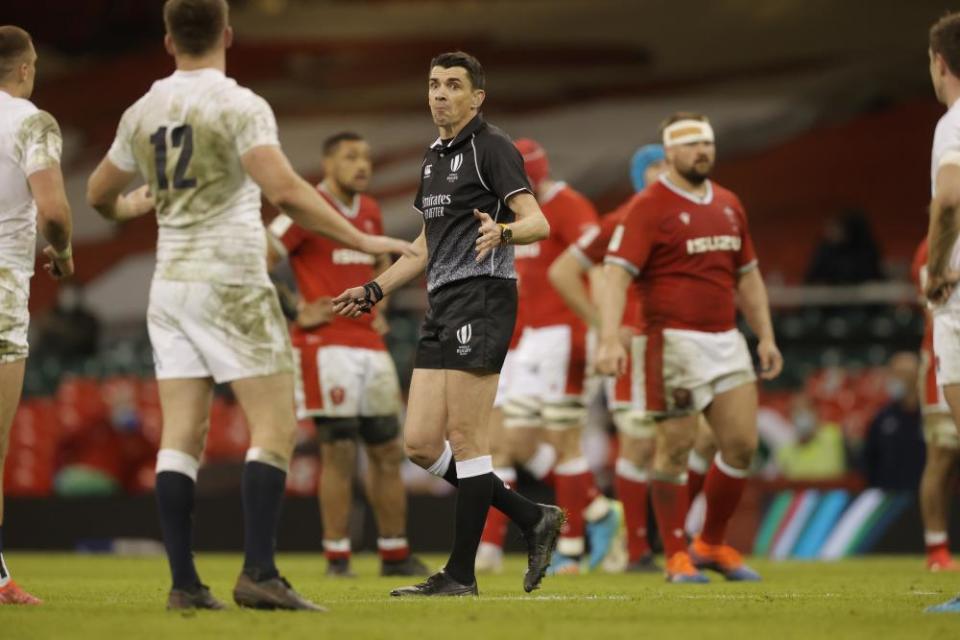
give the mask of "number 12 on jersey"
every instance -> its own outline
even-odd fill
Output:
[[[173,189],[188,189],[196,186],[196,179],[186,177],[193,150],[193,141],[192,126],[185,124],[173,128],[170,132],[170,143],[173,148],[180,148],[180,153],[173,174]],[[162,126],[148,138],[154,147],[156,173],[158,190],[164,190],[170,187],[166,172],[167,154],[167,126]]]

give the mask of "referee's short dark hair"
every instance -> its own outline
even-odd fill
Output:
[[[0,79],[6,79],[18,66],[24,59],[32,44],[31,38],[28,32],[16,26],[10,25],[0,26]]]
[[[342,131],[326,138],[323,143],[322,152],[324,157],[328,157],[334,153],[339,145],[344,142],[359,141],[363,141],[364,137],[354,131]]]
[[[482,66],[477,58],[463,51],[457,51],[439,54],[431,60],[430,68],[438,66],[447,69],[457,67],[461,67],[465,69],[470,80],[473,89],[478,90],[485,90],[485,74]]]
[[[213,49],[227,25],[229,9],[226,0],[167,0],[163,9],[164,19],[167,31],[180,53],[192,56],[200,56]]]

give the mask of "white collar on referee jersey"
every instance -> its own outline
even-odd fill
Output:
[[[561,191],[568,185],[562,181],[556,181],[543,195],[539,200],[541,205],[545,205],[555,197]]]
[[[333,202],[339,211],[345,216],[352,219],[358,217],[360,206],[360,198],[359,194],[354,194],[350,207],[345,206],[341,201],[324,186],[322,182],[316,186],[321,191],[328,196],[328,199]]]
[[[666,187],[678,195],[700,205],[706,205],[711,203],[713,198],[713,193],[712,182],[706,179],[706,192],[702,198],[681,188],[670,181],[665,173],[659,177],[659,181]]]

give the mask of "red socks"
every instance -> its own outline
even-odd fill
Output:
[[[509,522],[509,518],[496,508],[490,508],[487,515],[487,519],[485,525],[481,538],[481,542],[490,544],[503,548],[505,538]],[[514,489],[516,484],[516,471],[512,468],[505,467],[503,468],[497,468],[493,471],[504,483],[510,489]]]
[[[712,545],[724,544],[727,525],[741,499],[749,471],[734,468],[725,463],[718,453],[707,475],[704,485],[704,493],[706,501],[706,513],[704,525],[700,537],[706,543]]]
[[[561,532],[558,550],[561,554],[575,557],[583,554],[584,550],[585,519],[583,512],[600,494],[595,484],[595,480],[586,459],[581,457],[562,463],[555,468],[555,488],[557,505],[567,512],[567,520]]]
[[[639,560],[650,551],[647,535],[647,511],[648,475],[646,471],[637,467],[631,461],[619,457],[616,462],[615,488],[617,496],[623,505],[627,531],[627,543],[630,562],[635,562]]]
[[[655,474],[650,483],[650,489],[654,511],[664,548],[665,555],[668,559],[676,553],[686,551],[686,539],[684,529],[685,520],[688,507],[686,482],[682,475],[672,478]]]

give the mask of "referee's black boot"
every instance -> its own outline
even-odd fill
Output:
[[[528,553],[528,566],[524,578],[524,590],[529,593],[538,588],[549,566],[558,541],[561,529],[566,520],[566,512],[556,506],[540,504],[542,515],[537,524],[523,533],[527,543]]]
[[[475,581],[470,585],[461,584],[452,578],[443,570],[430,576],[422,583],[406,587],[402,587],[391,591],[391,596],[475,596],[479,595],[477,585]]]

